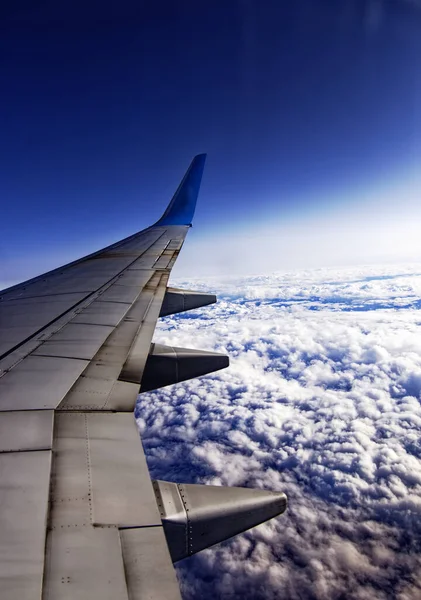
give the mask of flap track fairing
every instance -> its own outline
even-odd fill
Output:
[[[159,317],[162,317],[202,307],[216,302],[217,300],[216,295],[200,292],[168,287],[164,299]]]
[[[174,563],[262,523],[285,512],[287,500],[285,493],[245,488],[190,484],[180,484],[157,480],[153,484],[171,557]]]
[[[213,372],[225,368],[229,365],[229,357],[223,354],[193,349],[175,347],[152,343],[148,358],[145,367],[142,378],[140,392],[146,392]]]

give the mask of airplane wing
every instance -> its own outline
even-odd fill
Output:
[[[0,597],[4,600],[93,600],[152,600],[181,598],[172,563],[284,512],[286,505],[285,494],[258,490],[151,481],[133,412],[138,394],[227,367],[226,355],[154,344],[152,340],[157,318],[216,302],[215,296],[167,287],[169,275],[191,225],[206,157],[198,154],[193,161],[163,216],[152,226],[102,250],[43,275],[0,292]]]

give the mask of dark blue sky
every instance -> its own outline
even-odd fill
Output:
[[[29,275],[48,257],[52,263],[63,255],[72,258],[141,228],[160,215],[194,153],[209,153],[196,222],[203,229],[220,229],[239,220],[251,222],[274,213],[296,214],[328,209],[320,198],[334,196],[341,202],[341,191],[382,183],[413,167],[421,155],[421,8],[406,0],[341,0],[170,2],[46,2],[12,3],[1,9],[0,42],[0,196],[3,209],[0,246],[4,271],[0,280]]]

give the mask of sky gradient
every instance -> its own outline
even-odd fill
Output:
[[[273,0],[201,3],[77,2],[68,5],[47,1],[36,5],[14,4],[3,10],[0,27],[0,129],[0,197],[4,208],[0,240],[2,282],[20,280],[94,250],[150,224],[162,213],[192,156],[202,151],[209,154],[195,224],[205,241],[235,231],[245,235],[256,224],[264,228],[267,223],[299,227],[303,220],[331,215],[359,203],[368,190],[377,190],[377,205],[382,209],[383,189],[407,189],[421,157],[421,84],[419,60],[421,53],[421,10],[415,2],[371,0],[277,2]],[[405,200],[397,190],[397,200]]]

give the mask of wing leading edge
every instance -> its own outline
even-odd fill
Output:
[[[0,596],[6,600],[93,598],[130,600],[180,598],[172,563],[282,513],[286,507],[286,495],[268,491],[151,481],[133,414],[137,394],[228,367],[228,357],[215,353],[151,343],[157,318],[216,302],[216,296],[168,287],[169,276],[193,218],[206,156],[196,156],[163,215],[153,226],[89,256],[3,291],[0,295],[0,553]]]

